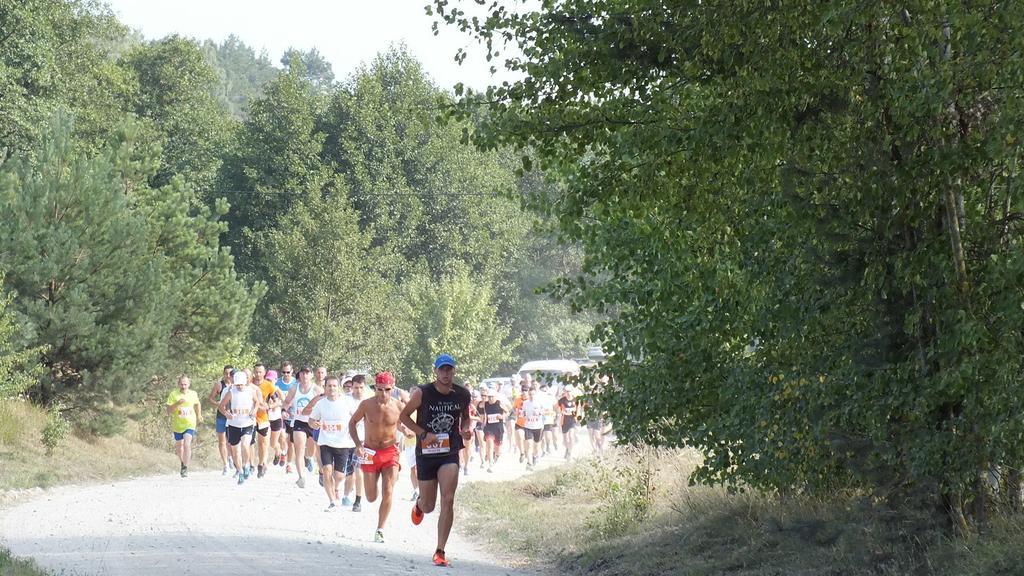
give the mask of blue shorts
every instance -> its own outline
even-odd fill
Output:
[[[182,441],[187,433],[194,438],[195,434],[195,429],[188,429],[181,433],[173,432],[174,440],[177,441]]]
[[[219,416],[216,419],[216,433],[226,433],[227,425],[227,418]]]

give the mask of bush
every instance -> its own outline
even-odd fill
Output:
[[[625,463],[620,462],[610,467],[600,465],[595,467],[593,480],[598,500],[602,503],[588,521],[587,526],[600,538],[614,538],[631,532],[638,525],[649,517],[652,508],[654,488],[651,450],[644,448],[624,448]]]
[[[122,434],[125,430],[127,419],[124,415],[117,411],[101,412],[89,411],[87,416],[81,419],[77,419],[75,425],[76,429],[81,436],[90,437],[100,437],[109,438]]]
[[[61,413],[59,404],[54,404],[50,410],[48,422],[42,432],[42,442],[46,449],[47,455],[52,455],[55,449],[66,440],[71,426]]]

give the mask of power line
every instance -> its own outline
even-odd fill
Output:
[[[512,195],[493,192],[489,193],[484,192],[401,192],[389,191],[391,192],[376,192],[349,194],[351,198],[376,197],[420,197],[424,198],[453,197],[477,197],[500,198],[508,198]],[[305,196],[309,193],[304,191],[286,190],[232,190],[230,191],[218,191],[217,194],[224,195],[248,195],[267,194],[289,196]]]

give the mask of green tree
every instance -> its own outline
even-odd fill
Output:
[[[70,405],[87,406],[98,397],[124,397],[145,387],[152,377],[171,364],[220,352],[223,339],[235,330],[245,332],[256,300],[234,275],[231,257],[217,245],[223,227],[210,212],[189,213],[190,195],[178,180],[156,191],[146,186],[160,162],[154,150],[137,140],[141,132],[137,126],[127,125],[101,156],[75,150],[71,123],[57,118],[31,157],[15,156],[0,169],[0,213],[9,225],[0,235],[0,267],[6,270],[5,285],[17,295],[13,308],[31,334],[30,346],[45,346],[41,359],[49,374],[30,392],[46,404],[65,394]]]
[[[476,274],[491,280],[519,248],[526,229],[517,222],[522,216],[515,202],[504,196],[515,188],[514,174],[497,153],[479,152],[462,142],[463,126],[440,126],[433,122],[438,107],[445,97],[426,77],[420,64],[403,49],[395,48],[377,57],[369,67],[358,70],[331,99],[322,128],[327,135],[325,158],[346,178],[354,206],[360,211],[362,227],[373,237],[373,245],[395,254],[417,270],[426,266],[437,279],[463,262]]]
[[[248,117],[249,107],[254,100],[262,96],[264,86],[277,77],[281,70],[275,68],[265,52],[259,54],[252,48],[246,45],[236,36],[231,35],[219,44],[209,40],[203,42],[203,50],[208,61],[218,73],[219,83],[215,90],[215,95],[221,104],[235,119],[244,120]]]
[[[116,98],[123,88],[123,80],[108,56],[108,50],[122,39],[126,31],[105,7],[87,0],[28,0],[20,2],[4,2],[0,9],[0,163],[16,153],[32,149],[54,113],[63,109],[74,109],[80,118],[75,128],[82,139],[92,144],[105,140],[110,126],[117,123],[121,116]]]
[[[14,294],[7,294],[0,302],[0,400],[17,397],[36,384],[46,371],[38,362],[40,355],[45,351],[45,347],[25,348],[23,342],[29,338],[22,331],[22,326],[15,315],[11,304]]]
[[[498,366],[508,362],[517,342],[511,341],[509,328],[497,319],[491,286],[473,278],[466,267],[461,267],[435,280],[427,273],[415,274],[402,286],[413,315],[415,341],[408,349],[403,373],[412,375],[421,383],[433,380],[431,370],[433,360],[439,353],[449,353],[457,359],[460,377],[475,380],[492,375]]]
[[[335,77],[332,66],[319,52],[315,47],[305,52],[294,48],[289,48],[281,58],[281,64],[288,70],[295,72],[317,89],[327,90],[334,86]]]
[[[174,176],[181,176],[189,187],[203,195],[210,193],[221,164],[221,156],[232,126],[227,114],[220,106],[214,94],[218,81],[217,74],[196,42],[178,36],[169,37],[138,46],[122,57],[120,64],[134,80],[131,91],[125,95],[127,107],[139,117],[150,121],[162,146],[161,164],[150,185],[157,188],[169,183]]]
[[[601,397],[624,440],[700,447],[706,459],[697,479],[785,490],[827,491],[840,486],[862,486],[899,500],[910,494],[938,495],[962,526],[966,502],[983,519],[988,488],[977,479],[994,467],[1018,468],[1024,462],[1021,381],[1023,252],[1017,222],[1022,200],[1018,169],[1022,58],[1017,30],[1024,21],[1020,5],[915,2],[854,7],[842,2],[769,4],[668,4],[646,0],[581,0],[547,3],[537,12],[498,7],[488,19],[475,19],[439,0],[433,6],[443,20],[466,27],[497,55],[508,37],[523,54],[504,62],[523,79],[464,97],[457,115],[486,113],[475,141],[484,148],[512,144],[533,152],[542,169],[563,176],[564,193],[537,206],[558,217],[562,234],[586,247],[582,274],[562,283],[562,292],[578,306],[614,313],[594,334],[613,354],[604,369],[615,377]]]
[[[395,343],[400,342],[402,333],[392,322],[385,334],[380,334],[377,327],[383,327],[382,317],[390,288],[381,276],[370,268],[369,240],[359,232],[357,214],[349,207],[342,191],[331,197],[295,205],[288,214],[288,226],[266,231],[259,239],[265,263],[269,289],[255,335],[262,357],[275,359],[290,358],[323,363],[334,368],[358,368],[396,364]]]
[[[325,137],[316,127],[323,102],[308,83],[293,71],[281,75],[264,87],[264,95],[253,102],[249,116],[241,128],[223,167],[220,188],[234,207],[227,217],[232,229],[228,241],[238,256],[240,268],[262,278],[261,256],[258,250],[257,236],[265,231],[288,225],[288,214],[294,206],[306,201],[330,196],[339,184],[320,158]]]

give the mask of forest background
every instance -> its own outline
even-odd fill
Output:
[[[552,185],[536,173],[523,173],[519,157],[506,148],[480,152],[467,141],[471,122],[453,122],[441,116],[454,97],[433,83],[414,56],[398,45],[340,79],[316,49],[287,51],[277,63],[233,37],[219,43],[174,36],[149,40],[122,25],[103,4],[74,0],[32,0],[0,9],[0,172],[0,262],[4,292],[0,331],[0,396],[26,396],[77,422],[94,421],[108,405],[167,391],[177,374],[191,374],[202,394],[224,364],[250,365],[258,359],[272,366],[286,359],[341,369],[392,370],[403,387],[426,380],[432,357],[443,350],[460,359],[460,375],[473,380],[511,371],[525,358],[581,356],[593,321],[536,292],[557,277],[580,269],[580,251],[557,242],[551,223],[523,208],[522,196],[549,193]]]

